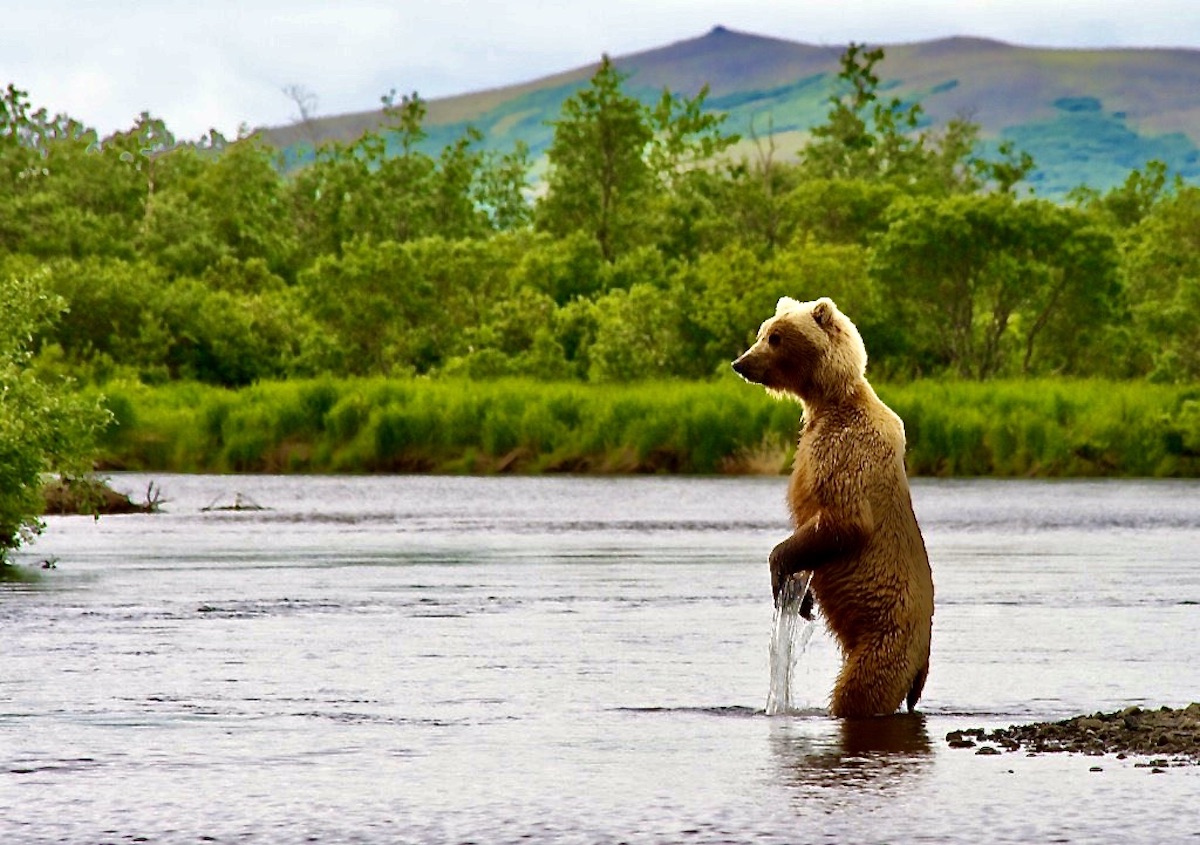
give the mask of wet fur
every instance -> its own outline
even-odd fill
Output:
[[[772,588],[777,597],[784,579],[801,569],[814,571],[810,587],[843,653],[843,664],[831,697],[831,713],[843,717],[891,714],[904,703],[913,710],[927,678],[934,590],[927,555],[912,506],[903,460],[905,444],[902,422],[877,396],[865,378],[866,352],[856,328],[828,298],[804,304],[784,297],[775,316],[764,323],[754,344],[733,366],[746,379],[802,400],[804,414],[788,496],[795,531],[771,552]]]

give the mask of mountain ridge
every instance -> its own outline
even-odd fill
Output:
[[[1032,153],[1040,166],[1031,183],[1040,193],[1060,196],[1081,183],[1104,189],[1123,180],[1129,171],[1157,157],[1186,179],[1200,178],[1200,50],[1181,48],[1061,48],[1031,47],[970,35],[881,45],[886,56],[876,69],[887,95],[921,103],[930,122],[943,126],[950,118],[965,117],[977,123],[987,145],[1010,141]],[[710,108],[726,113],[730,131],[762,133],[771,125],[778,150],[785,154],[799,150],[810,128],[824,118],[836,85],[842,46],[811,44],[715,26],[703,35],[612,58],[626,76],[626,91],[650,103],[666,88],[679,95],[693,96],[707,83]],[[484,147],[506,150],[521,139],[536,158],[546,151],[563,101],[586,83],[600,62],[596,62],[523,82],[427,101],[426,127],[431,149],[440,149],[471,124],[484,133]],[[268,141],[287,150],[314,139],[347,141],[383,125],[383,110],[372,110],[261,130]]]

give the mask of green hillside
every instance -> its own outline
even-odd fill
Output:
[[[1010,140],[1033,155],[1040,167],[1031,180],[1039,194],[1056,197],[1083,183],[1101,189],[1121,183],[1130,170],[1158,158],[1187,179],[1200,178],[1200,51],[1157,49],[1081,50],[1025,48],[976,38],[954,38],[929,42],[888,45],[881,71],[891,95],[919,100],[935,125],[960,115],[977,122],[989,144]],[[628,77],[627,90],[650,103],[666,88],[688,97],[710,85],[709,108],[729,114],[727,126],[747,139],[772,133],[780,154],[797,150],[809,128],[823,117],[834,88],[842,46],[817,46],[715,28],[701,37],[614,59]],[[521,139],[537,159],[548,147],[563,101],[585,84],[596,66],[587,66],[519,85],[429,101],[427,150],[434,153],[458,137],[469,124],[484,133],[484,146],[505,151]],[[294,150],[315,140],[349,140],[380,125],[383,113],[375,111],[319,119],[308,124],[265,129],[267,139],[277,146]]]

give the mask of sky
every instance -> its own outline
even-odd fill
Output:
[[[70,115],[105,135],[130,128],[144,110],[163,120],[179,139],[197,139],[212,128],[233,137],[241,127],[272,126],[296,122],[300,110],[285,89],[308,92],[310,112],[319,117],[376,109],[383,94],[418,92],[425,100],[523,82],[596,62],[603,53],[619,56],[702,35],[717,25],[761,35],[823,45],[899,43],[959,35],[988,37],[1020,45],[1066,47],[1182,47],[1200,50],[1200,0],[709,0],[221,0],[0,0],[0,86],[11,84],[28,93],[32,106]]]

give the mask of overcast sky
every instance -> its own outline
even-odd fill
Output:
[[[715,25],[802,42],[839,46],[852,40],[882,45],[962,34],[989,37],[1017,44],[1069,47],[1110,46],[1167,46],[1200,49],[1200,0],[719,0],[198,0],[0,0],[0,87],[12,83],[52,113],[65,112],[104,133],[128,128],[143,110],[163,119],[180,138],[196,138],[212,127],[233,136],[239,127],[291,123],[299,113],[282,89],[298,85],[315,94],[318,117],[372,109],[388,91],[417,92],[427,99],[525,81],[593,62],[604,52],[618,56],[701,35]]]

